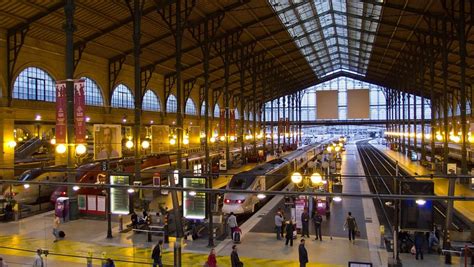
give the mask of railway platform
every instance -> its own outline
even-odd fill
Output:
[[[418,175],[434,175],[433,181],[435,185],[434,191],[436,195],[448,195],[448,183],[447,179],[437,178],[435,173],[420,165],[418,161],[412,161],[405,155],[399,152],[392,150],[384,145],[379,144],[377,141],[371,141],[370,143],[385,154],[393,160],[398,161],[400,166],[404,169],[410,174],[415,176]],[[467,201],[458,201],[454,203],[454,208],[460,213],[467,218],[473,223],[474,221],[474,203]],[[474,190],[469,189],[469,185],[459,183],[455,183],[455,195],[464,196],[474,196]]]

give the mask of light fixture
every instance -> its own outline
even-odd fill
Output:
[[[30,184],[25,184],[23,185],[25,189],[26,189],[30,188]]]
[[[338,196],[337,196],[332,199],[336,202],[341,202],[342,200],[342,198]]]
[[[133,144],[134,145],[132,140],[128,140],[125,145],[127,145],[125,146],[129,149],[133,148]]]
[[[426,204],[426,200],[422,199],[418,199],[414,202],[420,206],[422,206]]]
[[[152,120],[150,120],[150,124],[154,124],[154,121]]]
[[[265,198],[266,198],[266,195],[264,194],[259,193],[261,194],[257,194],[257,198],[261,200]]]
[[[86,146],[84,144],[80,144],[76,146],[76,154],[81,155],[85,154],[87,150]]]
[[[35,119],[35,121],[40,121],[42,118],[43,117],[39,114],[36,114]]]
[[[219,140],[221,141],[225,141],[225,136],[220,136]]]
[[[56,143],[56,139],[54,138],[53,137],[50,141],[51,145],[55,145]]]
[[[207,135],[203,132],[200,133],[200,138],[205,138],[206,136]]]
[[[86,122],[90,122],[91,118],[87,116],[85,119]]]
[[[196,197],[196,192],[195,191],[191,191],[190,190],[189,195],[194,197],[195,195]]]
[[[136,191],[132,188],[130,188],[126,191],[130,194],[132,194]]]
[[[10,141],[9,140],[7,144],[9,148],[13,148],[16,147],[17,143],[13,140]]]
[[[183,140],[183,144],[186,145],[190,144],[189,143],[189,139],[185,137]]]
[[[73,191],[77,191],[81,188],[80,187],[76,185],[72,187]]]
[[[312,174],[310,178],[312,183],[314,184],[318,184],[322,183],[322,178],[320,174],[316,172]]]
[[[127,121],[127,116],[125,115],[123,115],[122,119],[122,123],[126,123]]]
[[[175,145],[176,143],[176,139],[172,138],[172,140],[171,138],[169,142],[170,144],[171,145]]]
[[[303,179],[302,175],[298,172],[296,172],[292,174],[291,177],[291,181],[296,184],[299,184]]]
[[[143,149],[148,149],[150,146],[150,142],[148,140],[144,140],[141,145]]]
[[[56,151],[58,154],[62,154],[66,152],[67,148],[65,144],[58,144],[56,147]]]
[[[327,149],[328,152],[332,152],[333,149],[332,146],[328,146]]]
[[[235,136],[230,136],[229,140],[230,138],[230,142],[231,140],[232,142],[235,141]]]
[[[337,146],[334,148],[335,152],[339,152],[340,151],[340,147],[338,146]]]
[[[210,140],[211,143],[215,143],[216,142],[216,138],[215,137],[211,137]]]
[[[436,140],[438,141],[442,141],[443,140],[443,136],[438,132],[436,134]]]

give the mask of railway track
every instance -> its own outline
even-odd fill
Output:
[[[395,163],[384,154],[366,141],[361,141],[357,143],[357,147],[368,182],[370,190],[374,193],[379,194],[393,194],[394,183],[393,179],[396,175],[396,170]],[[389,208],[385,203],[387,201],[394,201],[392,200],[384,199],[380,199],[373,200],[378,211],[379,221],[387,227],[393,232],[394,212],[393,208]],[[441,201],[433,201],[434,221],[437,225],[444,225],[446,217],[446,203]],[[452,228],[460,232],[470,230],[469,222],[466,222],[455,210],[453,213]],[[410,176],[406,171],[399,167],[399,177],[403,180],[415,180],[415,178]]]

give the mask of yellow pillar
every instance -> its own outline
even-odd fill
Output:
[[[0,171],[0,179],[14,179],[14,151],[15,147],[14,138],[13,131],[14,133],[14,115],[12,110],[7,108],[0,108]]]

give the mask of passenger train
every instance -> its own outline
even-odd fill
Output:
[[[234,175],[226,187],[227,190],[247,190],[256,191],[263,190],[267,191],[279,189],[283,185],[288,183],[292,172],[302,167],[310,160],[323,151],[330,140],[319,144],[302,147],[291,153],[283,157],[271,160],[248,171],[245,171]],[[222,212],[226,214],[233,212],[235,214],[254,213],[257,204],[260,202],[256,194],[232,193],[225,193]]]

